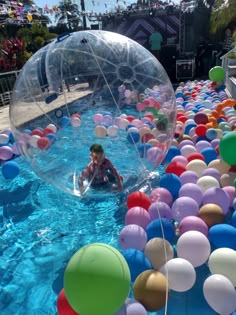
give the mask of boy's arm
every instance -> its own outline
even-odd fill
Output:
[[[109,171],[117,178],[117,180],[119,188],[122,188],[122,178],[119,174],[116,169],[113,165],[110,160],[107,160],[108,164]]]
[[[82,193],[82,190],[84,190],[84,186],[83,184],[84,180],[85,180],[89,177],[90,171],[90,163],[83,171],[79,177],[78,181],[79,187]]]

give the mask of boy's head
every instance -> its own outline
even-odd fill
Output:
[[[93,144],[90,148],[90,154],[93,161],[93,162],[97,163],[101,162],[104,156],[104,151],[103,147],[99,144]]]

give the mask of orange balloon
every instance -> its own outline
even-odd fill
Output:
[[[217,111],[218,110],[213,110],[211,114],[213,117],[218,118],[219,114]]]
[[[223,108],[228,107],[232,107],[236,105],[236,100],[226,99],[228,100],[226,100],[219,104],[222,104],[223,106]]]
[[[214,225],[219,224],[224,222],[224,214],[222,210],[218,205],[211,203],[210,203],[202,206],[199,211],[199,217],[210,227]]]
[[[153,270],[148,270],[141,273],[136,279],[133,286],[134,294],[135,299],[143,305],[147,311],[154,312],[158,311],[165,306],[168,285],[166,277],[161,273],[157,271]]]

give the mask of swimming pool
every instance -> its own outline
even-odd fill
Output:
[[[63,286],[63,275],[65,267],[73,253],[86,244],[97,242],[103,242],[119,248],[117,241],[119,233],[124,224],[124,218],[126,211],[125,199],[127,195],[115,195],[103,196],[99,199],[81,199],[60,191],[44,182],[36,176],[23,158],[18,158],[22,174],[13,181],[6,181],[1,177],[0,207],[1,211],[0,266],[0,307],[2,315],[42,315],[47,314],[56,315],[56,299]],[[197,275],[197,282],[191,290],[185,293],[170,293],[167,315],[193,315],[201,313],[205,315],[216,314],[208,306],[202,294],[202,286],[209,270],[205,265],[196,269]],[[119,168],[121,163],[126,163],[127,167],[133,165],[133,160],[125,157],[115,160],[114,164]],[[161,311],[153,314],[165,314],[165,310]],[[112,152],[107,145],[109,156]],[[70,156],[73,152],[69,150],[69,155]],[[87,114],[92,116],[92,112]]]

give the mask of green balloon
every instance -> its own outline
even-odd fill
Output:
[[[223,68],[219,66],[216,66],[212,68],[209,72],[209,78],[211,81],[216,82],[223,81],[225,77],[225,72]]]
[[[219,144],[219,152],[222,159],[227,163],[232,166],[236,165],[236,131],[231,131],[233,132],[229,132],[222,137]]]
[[[129,294],[131,281],[129,268],[123,256],[114,248],[108,245],[100,243],[95,243],[82,248],[73,255],[66,268],[64,275],[64,290],[69,303],[73,309],[81,315],[112,315],[117,312],[124,303]]]

